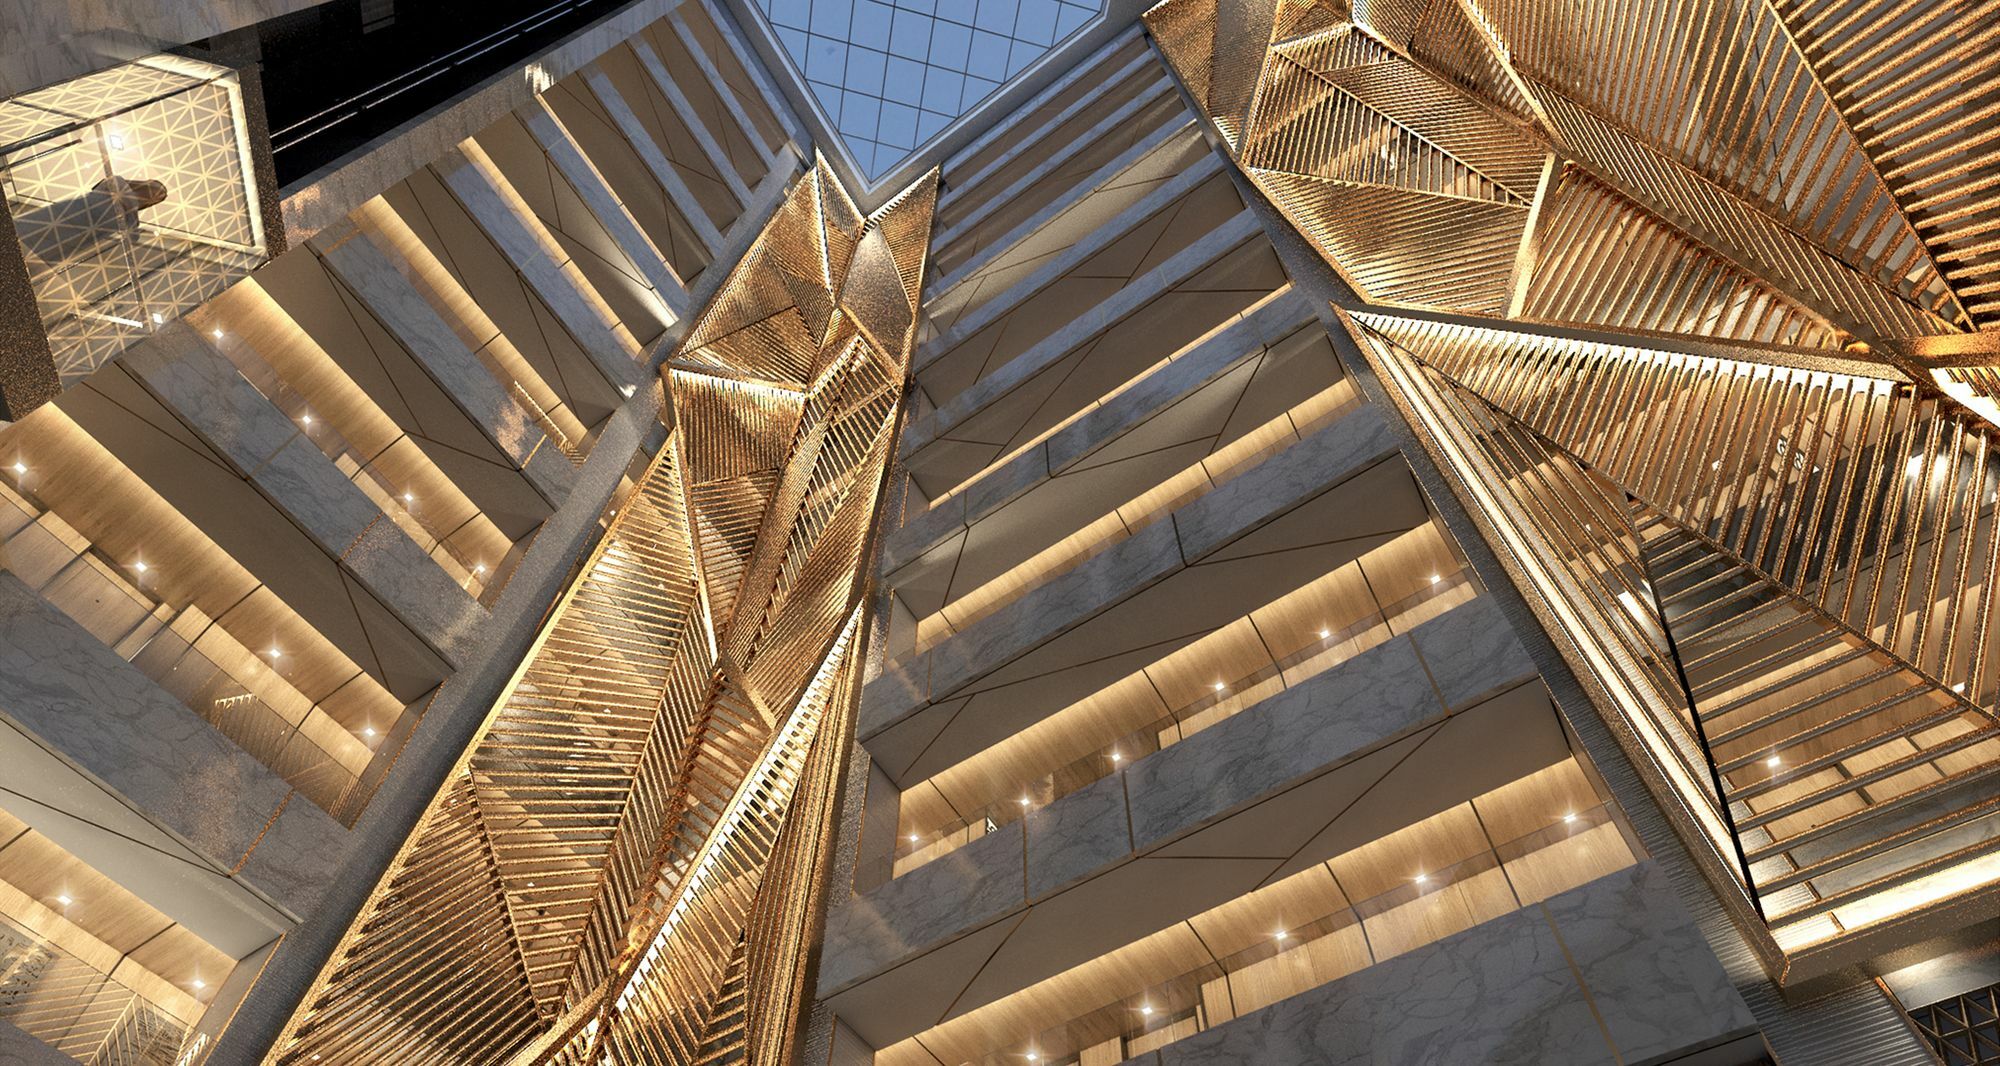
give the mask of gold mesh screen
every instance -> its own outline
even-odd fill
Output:
[[[806,994],[804,947],[813,926],[857,690],[866,560],[906,372],[937,179],[932,173],[872,216],[862,217],[822,162],[800,180],[661,371],[675,418],[667,441],[548,620],[533,649],[285,1029],[272,1062],[525,1063],[684,1063],[741,1057],[757,1063],[784,1063]]]
[[[1907,943],[1916,917],[1946,906],[1974,918],[1999,897],[1998,645],[2000,348],[1983,329],[2000,325],[2000,158],[1993,126],[2000,13],[1991,5],[1781,0],[1359,0],[1336,8],[1285,1],[1273,12],[1224,0],[1165,0],[1146,15],[1157,45],[1244,174],[1355,291],[1339,298],[1362,348],[1497,542],[1516,579],[1654,776],[1685,831],[1785,979],[1804,978]]]

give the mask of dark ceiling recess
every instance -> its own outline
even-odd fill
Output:
[[[287,188],[388,132],[548,48],[566,36],[629,4],[628,0],[333,0],[310,9],[260,23],[257,29],[262,54],[263,85],[272,136],[277,180]]]

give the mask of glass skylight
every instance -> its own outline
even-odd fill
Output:
[[[756,0],[788,55],[839,132],[860,170],[871,179],[887,172],[921,145],[1090,21],[1100,11],[1099,0]]]

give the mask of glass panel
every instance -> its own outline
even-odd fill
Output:
[[[1095,0],[934,0],[757,0],[757,4],[866,177],[879,177],[1086,24],[1102,10]]]
[[[133,342],[197,305],[266,260],[265,244],[248,160],[239,86],[229,69],[166,56],[132,63],[13,98],[0,106],[0,180],[59,376],[66,388]]]

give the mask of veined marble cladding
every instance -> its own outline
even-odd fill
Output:
[[[524,473],[536,492],[551,505],[559,507],[567,496],[576,471],[566,462],[531,463],[532,459],[549,450],[545,433],[505,391],[461,337],[399,272],[394,261],[350,221],[344,219],[308,244],[399,341],[497,449]]]
[[[179,45],[200,40],[314,6],[318,0],[17,0],[0,3],[0,99]]]
[[[1090,410],[999,466],[989,469],[947,500],[923,512],[884,539],[881,571],[891,574],[1047,479],[1070,468],[1107,443],[1227,372],[1266,345],[1300,328],[1313,318],[1309,300],[1289,288],[1238,316],[1188,350],[1178,353],[1099,407]]]
[[[218,871],[241,881],[298,918],[310,914],[344,850],[349,832],[328,814],[294,794],[289,785],[9,573],[0,573],[0,713],[184,842]]]
[[[193,328],[176,321],[126,352],[122,363],[262,493],[274,502],[364,586],[392,609],[401,621],[454,666],[466,661],[488,612],[454,582],[305,436],[301,428],[274,406]]]
[[[1098,192],[1110,191],[1118,180],[1172,141],[1191,135],[1192,119],[1184,113],[1156,128],[1101,166],[1089,179],[1061,192],[1008,230],[948,268],[931,283],[929,293],[939,297],[1007,262],[1019,268],[1027,261],[1015,257],[1033,244],[1028,238],[1038,235],[1045,238],[1069,232],[1060,228],[1044,231],[1044,227],[1065,217],[1086,217],[1068,214]],[[1076,237],[1066,248],[1026,272],[1027,284],[1018,292],[1011,288],[1000,298],[1025,299],[1038,285],[1034,279],[1052,280],[1130,231],[1139,220],[1146,219],[1223,168],[1218,156],[1203,152],[1169,179],[1135,199],[1123,202],[1122,210],[1105,223]]]
[[[1274,881],[1431,813],[1565,758],[1569,752],[1528,656],[1490,599],[1481,597],[1174,744],[835,909],[828,918],[820,988],[858,1031],[881,1046],[905,1036],[921,1009],[877,1012],[880,1001],[919,997],[954,951],[1029,912],[1005,947],[1043,977],[1262,883]],[[1140,884],[1178,868],[1225,859],[1207,885],[1181,895],[1143,891]],[[1102,905],[1110,895],[1127,901],[1117,914],[1091,924],[1091,932],[1048,939],[1066,912]],[[1465,706],[1431,681],[1478,675],[1496,695]],[[939,1007],[959,1013],[1013,989],[986,983]]]
[[[552,239],[547,244],[538,240],[528,221],[502,195],[493,175],[473,163],[460,148],[451,149],[431,165],[456,195],[463,206],[615,387],[634,388],[643,377],[635,363],[640,347],[628,328],[618,321],[608,307],[592,304],[564,268],[574,269],[567,260],[556,259],[566,250]]]
[[[891,729],[1022,654],[1065,633],[1136,592],[1194,563],[1361,471],[1396,449],[1387,422],[1376,409],[1362,408],[1317,431],[1158,522],[1034,590],[927,651],[891,665],[867,684],[858,735],[870,739]]]
[[[902,455],[907,459],[1012,390],[1114,324],[1143,309],[1148,302],[1209,267],[1224,254],[1261,233],[1253,215],[1246,210],[1235,215],[1086,312],[1069,321],[1030,348],[983,377],[935,410],[908,423],[901,441]],[[936,357],[949,350],[952,338],[961,336],[958,328],[920,352],[917,370],[926,367],[925,356]],[[982,318],[969,316],[965,329]]]
[[[1680,1052],[1719,1044],[1755,1029],[1754,1019],[1654,862],[1645,862],[1168,1045],[1158,1055],[1159,1066],[1270,1066],[1384,1063],[1501,1063],[1546,1066],[1664,1062]]]

